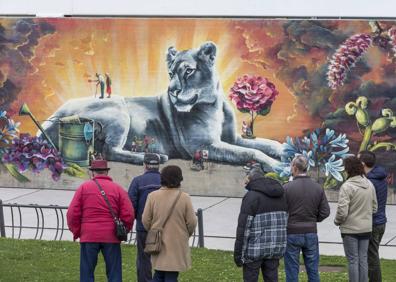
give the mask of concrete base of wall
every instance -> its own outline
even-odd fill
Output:
[[[209,163],[205,163],[205,169],[200,171],[191,170],[191,161],[181,160],[169,160],[165,165],[176,165],[180,166],[183,172],[184,181],[182,183],[184,190],[193,195],[236,197],[240,197],[244,195],[243,180],[245,176],[245,172],[241,166],[236,166],[221,164]],[[30,179],[30,182],[20,183],[5,170],[0,171],[0,186],[5,187],[31,188],[54,189],[67,189],[74,190],[86,179],[77,178],[62,174],[61,179],[57,181],[52,180],[49,170],[44,170],[37,175],[29,171],[23,174]],[[109,174],[114,180],[128,190],[132,178],[143,173],[144,169],[142,165],[141,166],[114,162],[110,162],[109,165],[111,169]]]
[[[191,161],[174,159],[168,161],[165,165],[176,165],[180,166],[183,172],[184,181],[182,183],[183,189],[191,195],[208,196],[235,197],[241,197],[245,194],[244,183],[245,172],[241,166],[236,166],[224,164],[210,163],[205,163],[205,169],[200,171],[191,170]],[[20,183],[4,169],[0,171],[0,186],[3,187],[51,189],[63,189],[74,190],[86,179],[72,177],[62,173],[60,181],[54,181],[51,177],[51,173],[47,170],[43,171],[39,174],[35,174],[29,171],[23,174],[32,181],[25,183]],[[109,173],[112,178],[127,190],[133,177],[142,174],[144,170],[143,166],[134,165],[114,162],[110,162],[109,165],[111,169]],[[325,190],[329,201],[337,201],[338,195],[338,190]],[[396,204],[396,195],[394,190],[389,190],[388,197],[388,204]]]

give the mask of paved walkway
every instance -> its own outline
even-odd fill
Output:
[[[211,197],[193,196],[192,200],[195,209],[203,208],[205,243],[205,247],[212,249],[233,250],[234,239],[237,221],[241,202],[241,198]],[[51,205],[68,206],[75,191],[61,190],[51,190],[8,188],[0,188],[0,199],[5,203]],[[321,254],[330,255],[344,255],[339,229],[333,223],[335,213],[336,203],[331,203],[331,216],[323,222],[319,224],[318,228]],[[396,259],[396,205],[387,205],[387,213],[388,221],[380,250],[381,257],[391,259]],[[27,225],[36,226],[37,222],[34,209],[22,209],[23,225]],[[53,211],[44,211],[46,221],[45,225],[52,223],[52,226],[56,226],[57,217]],[[37,230],[33,229],[22,230],[21,238],[33,238]],[[6,224],[10,224],[10,220],[11,216],[9,207],[4,209]],[[53,239],[56,231],[52,231],[43,233],[43,239]],[[63,240],[71,240],[73,236],[68,232],[64,233]],[[14,218],[16,215],[16,223],[19,224],[18,214],[14,210]],[[7,236],[10,236],[10,229],[6,229]],[[20,231],[15,230],[16,234]]]

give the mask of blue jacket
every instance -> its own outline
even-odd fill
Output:
[[[153,170],[149,170],[142,175],[135,177],[132,181],[129,188],[128,193],[130,199],[131,199],[133,206],[135,210],[136,222],[136,231],[146,231],[142,223],[142,216],[147,198],[148,194],[154,191],[159,189],[161,186],[161,182],[160,175],[159,171]]]
[[[387,198],[387,194],[388,190],[386,178],[387,178],[387,173],[384,168],[378,166],[374,166],[374,168],[367,174],[367,178],[372,182],[375,188],[376,192],[377,200],[378,204],[378,208],[377,212],[373,216],[373,225],[378,225],[383,224],[387,222],[385,210],[386,206]]]

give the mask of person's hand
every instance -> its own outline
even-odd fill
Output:
[[[241,258],[237,257],[234,257],[234,261],[237,267],[242,267],[243,266],[243,262],[242,262]]]

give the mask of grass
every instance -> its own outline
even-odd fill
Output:
[[[17,240],[0,238],[0,281],[41,281],[79,281],[79,244],[71,242],[59,241]],[[188,281],[197,282],[206,281],[211,282],[234,281],[242,281],[242,270],[234,265],[233,260],[232,252],[211,250],[194,248],[192,252],[193,268],[190,270],[181,274],[179,281]],[[321,273],[321,281],[348,281],[345,257],[322,256],[320,262],[321,266],[343,266],[343,272],[334,273],[326,272]],[[123,257],[123,281],[136,281],[135,263],[136,247],[128,245],[122,245]],[[382,260],[383,281],[387,281],[391,282],[396,281],[396,260]],[[106,281],[103,258],[100,255],[95,275],[97,281]],[[285,276],[282,263],[279,271],[280,281],[285,281]],[[300,273],[300,281],[307,281],[305,273]]]

